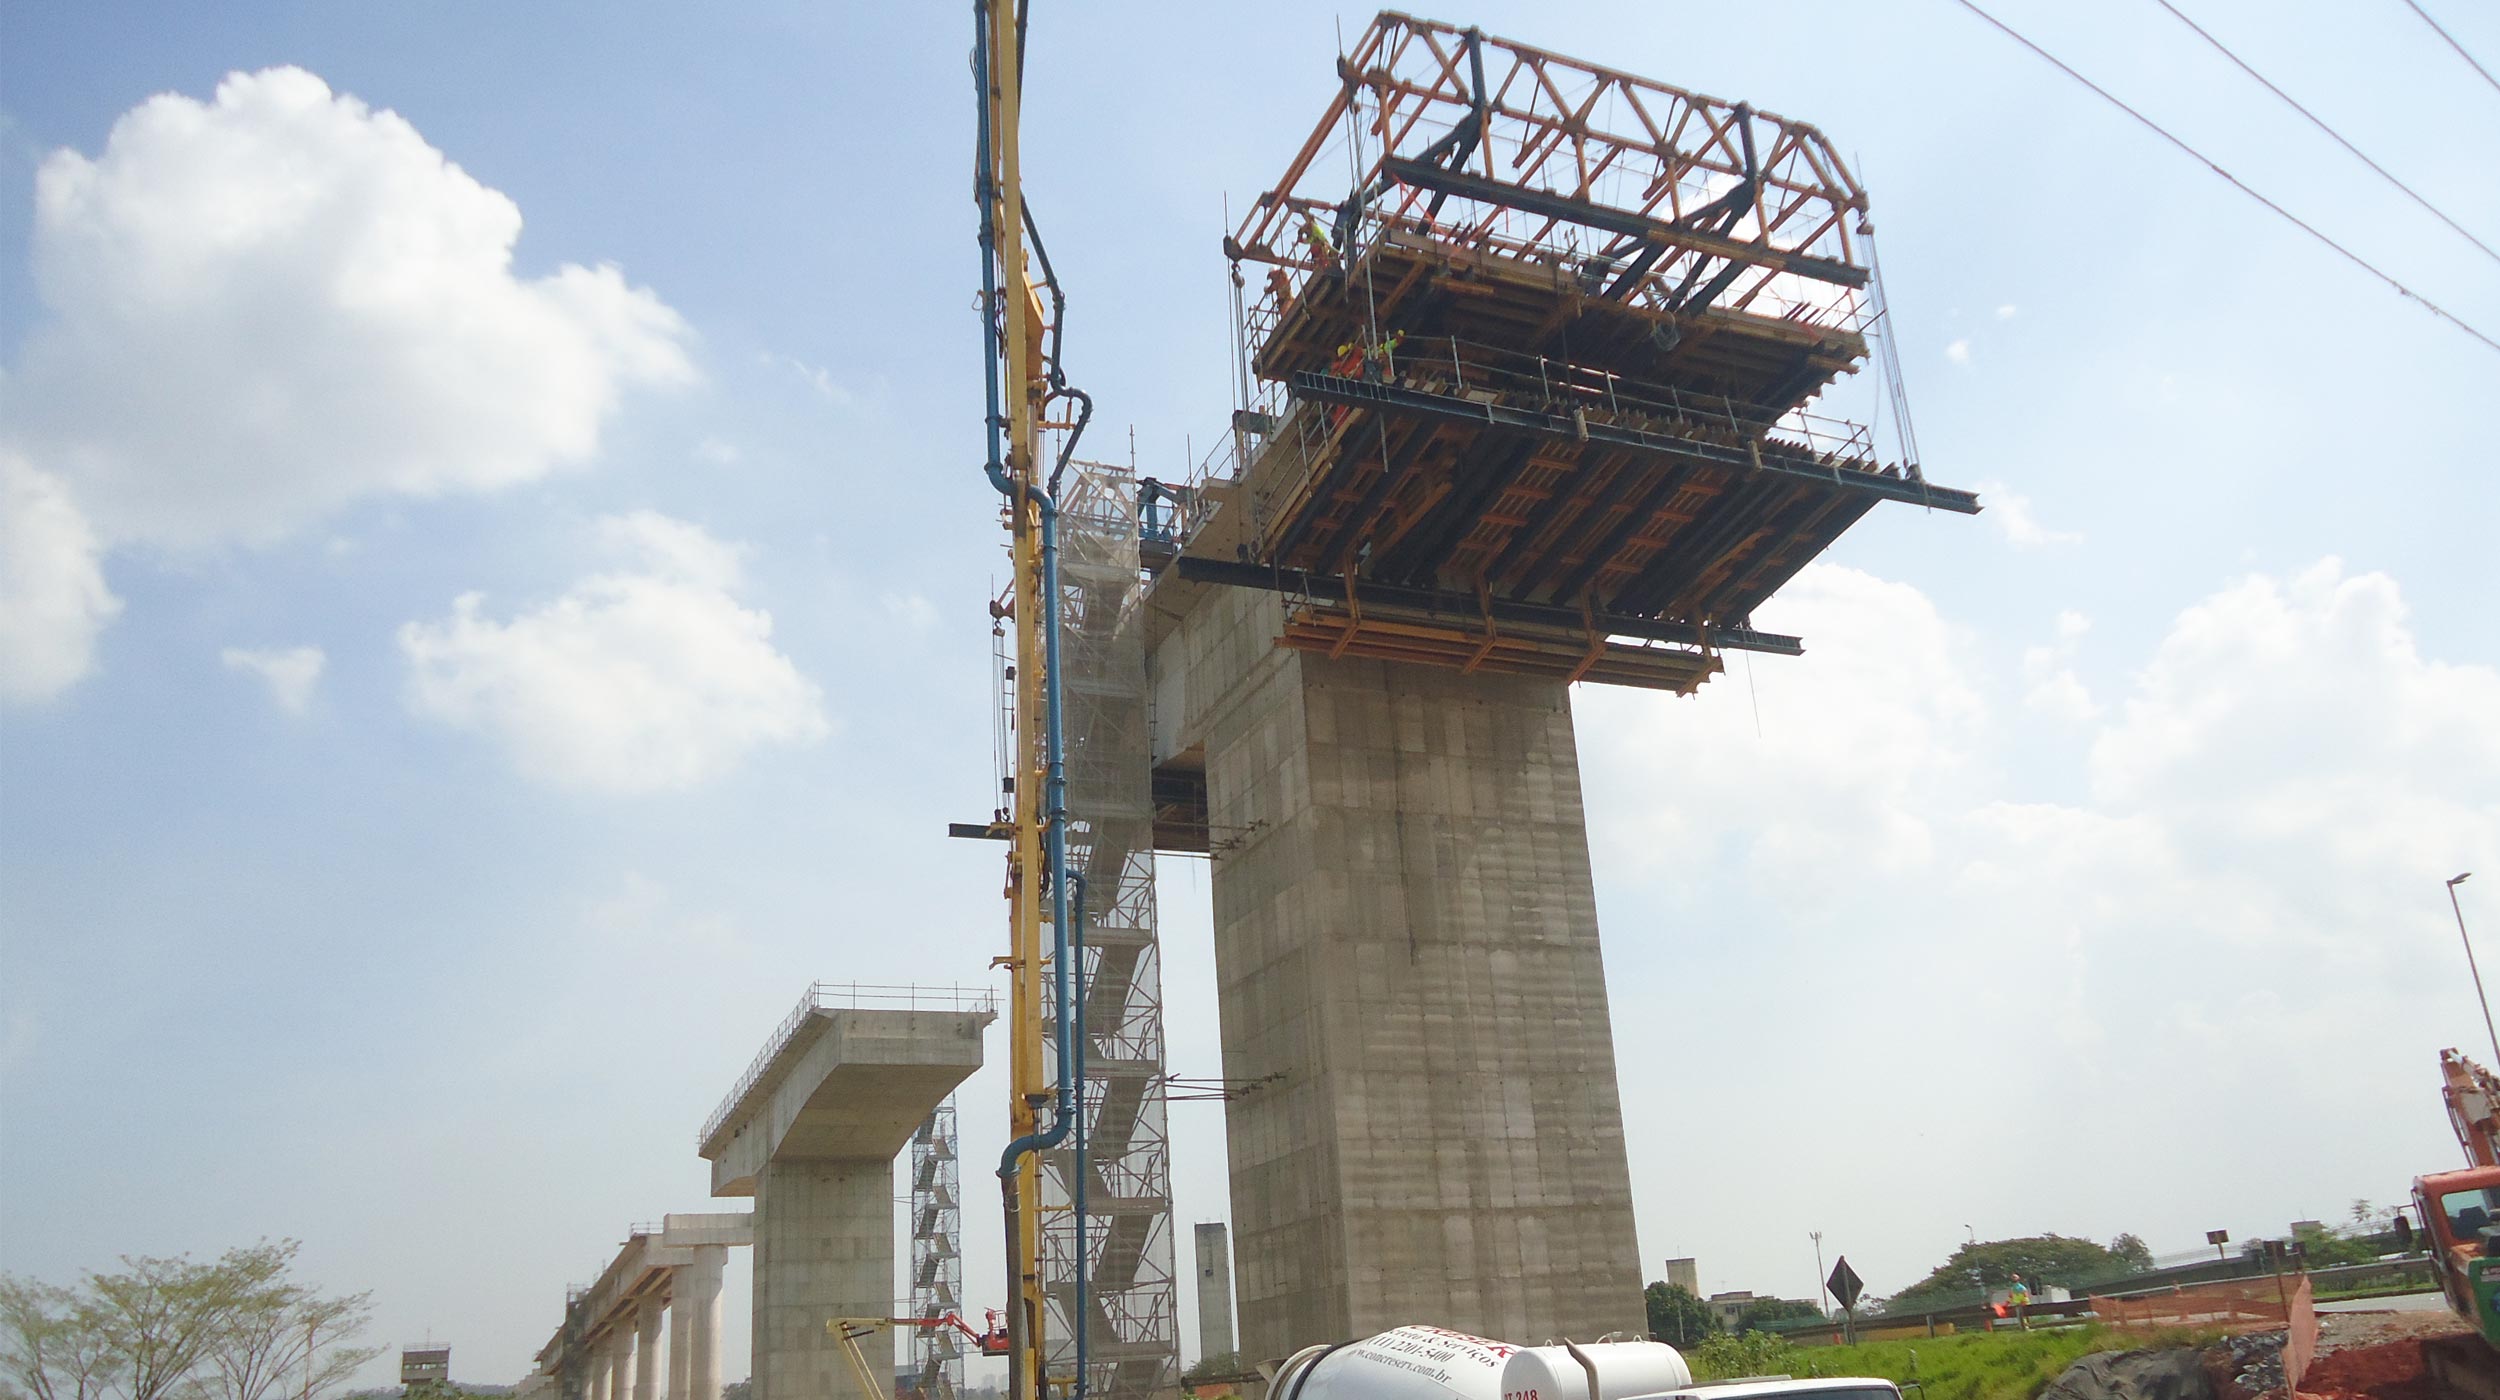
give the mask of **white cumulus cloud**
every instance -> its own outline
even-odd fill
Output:
[[[1984,517],[1994,522],[2009,542],[2019,548],[2028,549],[2081,543],[2083,536],[2080,532],[2051,529],[2038,518],[2028,497],[2015,491],[2000,480],[1981,483],[1979,490],[1986,510]]]
[[[1918,1074],[2053,1073],[2055,1093],[1925,1103],[1905,1120],[1894,1100],[1844,1105],[1825,1128],[1897,1143],[1856,1189],[1891,1207],[1860,1249],[1922,1260],[1970,1214],[2028,1220],[2047,1199],[2070,1219],[2192,1242],[2209,1205],[2165,1205],[2091,1152],[2065,1150],[2116,1122],[2141,1141],[2194,1142],[2208,1174],[2259,1183],[2241,1205],[2277,1221],[2417,1169],[2444,1130],[2436,1115],[2387,1110],[2385,1085],[2431,1084],[2436,1049],[2482,1033],[2439,881],[2500,859],[2500,669],[2424,656],[2395,580],[2328,560],[2299,572],[2232,581],[2139,639],[2091,633],[2096,649],[2126,648],[2138,666],[2108,697],[2056,693],[2089,622],[2062,615],[2053,641],[2002,672],[1949,640],[1951,624],[1915,589],[1818,564],[1763,610],[1763,626],[1806,634],[1804,658],[1756,660],[1763,735],[1756,739],[1741,664],[1687,702],[1593,690],[1574,697],[1601,885],[1621,1054],[1640,1064],[1693,1044],[1745,1043],[1747,1075],[1692,1091],[1664,1124],[1627,1104],[1628,1133],[1667,1142],[1694,1120],[1746,1130],[1760,1083],[1830,1072],[1837,1057]],[[1649,1166],[1676,1194],[1814,1192],[1814,1168],[1747,1163]],[[1986,697],[2068,706],[2072,738],[1989,725]],[[2303,1123],[2301,1153],[2214,1129],[2218,1103],[2238,1122]],[[2039,1144],[2018,1175],[1970,1167],[2007,1144]],[[1627,1016],[1629,997],[1648,997],[1674,1014]],[[1930,1206],[1936,1180],[1955,1182],[1949,1207]],[[1936,689],[1982,700],[1934,704]]]
[[[770,615],[740,603],[740,550],[687,523],[649,512],[601,520],[598,535],[621,567],[580,579],[562,597],[501,621],[488,614],[482,594],[462,595],[444,620],[403,625],[397,639],[410,668],[409,704],[419,715],[498,738],[525,773],[560,786],[591,791],[633,793],[683,789],[721,775],[759,747],[810,744],[830,732],[819,689],[772,645]]]
[[[6,387],[12,429],[34,460],[68,480],[103,536],[184,546],[271,539],[361,496],[491,491],[589,461],[628,391],[690,381],[686,327],[675,312],[610,266],[563,265],[540,277],[516,276],[511,256],[523,222],[515,202],[455,166],[402,117],[338,93],[303,69],[278,68],[226,77],[210,101],[160,94],[121,116],[98,156],[62,149],[39,167],[32,239],[35,285],[44,310]]]
[[[2060,613],[2056,625],[2056,639],[2052,644],[2027,648],[2022,657],[2022,672],[2027,688],[2023,701],[2028,709],[2077,723],[2097,718],[2102,710],[2073,667],[2081,639],[2091,626],[2088,617],[2070,609]]]
[[[59,479],[36,469],[21,456],[0,447],[0,699],[24,702],[50,698],[78,682],[93,669],[95,637],[123,607],[103,579],[97,536]]]
[[[307,645],[288,648],[251,649],[232,647],[222,649],[221,660],[228,669],[255,676],[265,684],[273,701],[289,714],[305,714],[326,664],[326,655],[320,647]]]

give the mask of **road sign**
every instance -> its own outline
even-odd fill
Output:
[[[2218,1246],[2228,1242],[2229,1236],[2227,1230],[2211,1230],[2206,1233],[2207,1242]]]
[[[1862,1292],[1862,1281],[1842,1256],[1836,1264],[1826,1282],[1829,1290],[1845,1311],[1851,1311]]]

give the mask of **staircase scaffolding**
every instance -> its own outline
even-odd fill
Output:
[[[950,1095],[920,1126],[911,1141],[911,1316],[932,1319],[962,1313],[958,1149],[955,1106]],[[959,1334],[951,1327],[910,1328],[911,1370],[920,1400],[952,1400],[962,1392],[963,1364]]]
[[[1085,951],[1078,981],[1086,1065],[1081,1123],[1088,1162],[1086,1248],[1079,1259],[1071,1204],[1075,1153],[1065,1148],[1044,1155],[1043,1255],[1054,1377],[1073,1375],[1078,1276],[1086,1280],[1087,1395],[1105,1400],[1144,1400],[1178,1381],[1178,1337],[1154,878],[1153,825],[1139,546],[1139,508],[1134,475],[1122,467],[1074,465],[1061,499],[1062,643],[1071,863],[1086,874]],[[1060,1008],[1045,1011],[1054,1032]]]

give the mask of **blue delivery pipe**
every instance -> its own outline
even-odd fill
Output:
[[[1081,1069],[1077,1057],[1076,973],[1082,952],[1083,880],[1066,866],[1067,815],[1060,645],[1059,512],[1052,494],[1035,486],[1018,487],[1005,469],[1002,353],[996,332],[985,325],[983,335],[987,408],[986,478],[1014,510],[1021,494],[1037,509],[1041,538],[1045,716],[1044,746],[1047,769],[1045,870],[1050,880],[1053,917],[1053,964],[1059,1014],[1055,1037],[1056,1089],[1052,1122],[1047,1129],[1017,1138],[1003,1151],[999,1171],[1006,1202],[1012,1371],[1022,1370],[1026,1320],[1015,1256],[1020,1227],[1015,1179],[1024,1156],[1060,1145],[1077,1129]],[[979,206],[985,316],[994,315],[998,302],[996,199],[991,181],[997,139],[990,120],[991,55],[988,22],[990,0],[975,0],[976,40],[974,48],[979,150],[976,199]],[[1086,1172],[1080,1136],[1074,1199],[1079,1259],[1076,1327],[1077,1397],[1085,1394],[1087,1339],[1084,1268]],[[1011,1377],[1011,1394],[1022,1394]]]

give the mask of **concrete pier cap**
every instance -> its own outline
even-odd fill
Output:
[[[985,989],[886,987],[819,983],[812,985],[702,1129],[698,1153],[712,1165],[712,1195],[754,1198],[753,1400],[867,1400],[824,1325],[833,1316],[890,1316],[894,1302],[893,1163],[911,1135],[946,1096],[982,1065],[982,1032],[996,1017],[996,999]],[[860,1341],[873,1375],[893,1374],[893,1333],[882,1331]]]

